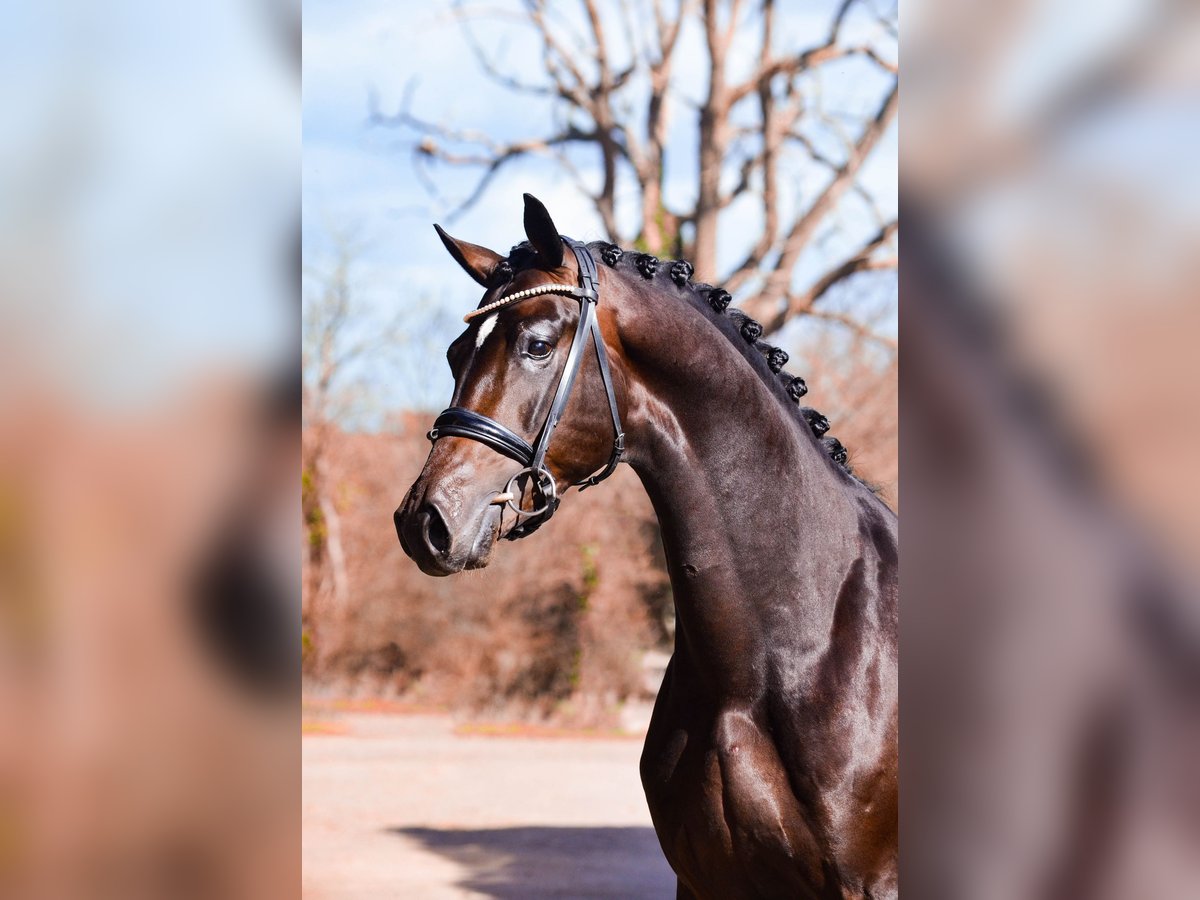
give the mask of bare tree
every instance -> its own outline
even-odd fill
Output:
[[[414,135],[413,150],[418,173],[436,190],[429,168],[437,162],[478,170],[480,175],[459,210],[475,203],[506,164],[533,155],[546,155],[563,167],[593,203],[610,241],[658,255],[689,256],[699,279],[720,283],[737,294],[744,310],[774,332],[792,317],[813,312],[830,289],[860,272],[895,267],[895,220],[883,220],[858,176],[897,115],[896,7],[878,11],[870,0],[835,0],[826,34],[814,45],[798,51],[780,47],[778,3],[762,0],[748,10],[744,0],[625,0],[611,4],[580,0],[577,6],[525,0],[513,7],[488,7],[462,0],[454,6],[456,17],[485,75],[520,97],[550,102],[555,126],[548,132],[506,140],[414,114],[412,85],[397,110],[386,114],[372,97],[371,120],[378,125],[399,127]],[[804,288],[796,286],[797,264],[851,196],[874,215],[876,231],[863,243]],[[677,108],[695,119],[696,181],[683,208],[667,197],[668,123]],[[530,33],[540,51],[543,77],[532,82],[512,74],[479,35],[479,24],[493,19]],[[761,213],[762,233],[728,272],[717,272],[718,225],[723,214],[744,196],[755,201]],[[860,62],[864,92],[878,94],[869,109],[829,109],[827,83],[843,74],[852,59]],[[817,167],[827,175],[816,195],[801,201],[794,186],[796,173]],[[693,63],[696,53],[705,63],[702,95],[690,96],[678,70]],[[634,234],[621,231],[617,199],[633,195],[640,206]],[[598,153],[598,175],[579,166],[580,148],[592,148]],[[854,318],[836,313],[828,317],[869,338],[873,334]]]
[[[303,584],[304,622],[308,662],[320,664],[328,650],[318,631],[344,618],[350,605],[350,583],[334,480],[329,476],[329,454],[333,433],[347,416],[362,385],[356,365],[386,342],[379,330],[371,327],[354,294],[352,272],[360,247],[344,235],[334,235],[332,260],[327,267],[305,267],[302,351],[304,427],[302,462],[302,508],[305,526],[306,550]]]

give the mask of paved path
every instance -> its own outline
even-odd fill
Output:
[[[334,724],[345,733],[306,735],[303,739],[303,835],[305,896],[314,900],[338,898],[583,898],[673,898],[675,882],[653,832],[638,778],[639,739],[543,739],[458,736],[449,717],[371,713],[341,713]]]

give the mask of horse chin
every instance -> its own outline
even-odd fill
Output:
[[[490,563],[495,549],[499,524],[491,515],[484,516],[484,522],[464,560],[463,569],[468,570],[482,569]]]
[[[434,577],[443,577],[457,574],[465,568],[464,562],[438,557],[430,558],[420,558],[415,560],[423,574]]]

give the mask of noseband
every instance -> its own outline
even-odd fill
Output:
[[[514,539],[528,535],[552,516],[559,504],[555,479],[545,466],[545,459],[552,435],[560,420],[582,363],[584,346],[591,334],[599,370],[607,396],[615,437],[612,454],[603,469],[574,485],[582,490],[597,484],[613,473],[624,451],[624,437],[605,347],[596,311],[599,298],[597,272],[594,260],[584,244],[563,236],[562,241],[573,251],[578,265],[580,286],[570,286],[551,283],[516,292],[478,309],[464,317],[466,321],[528,297],[551,293],[574,297],[580,302],[580,314],[564,368],[548,414],[534,446],[506,426],[482,414],[460,407],[449,407],[438,416],[428,436],[431,442],[447,436],[463,437],[477,441],[521,464],[523,468],[509,480],[504,493],[511,493],[522,477],[531,476],[535,491],[542,496],[542,506],[533,510],[520,509],[519,503],[521,494],[517,493],[507,504],[523,521],[505,537]]]

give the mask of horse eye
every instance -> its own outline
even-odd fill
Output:
[[[543,359],[550,355],[553,348],[551,344],[547,341],[539,339],[533,339],[528,343],[526,351],[529,356],[539,359]]]

